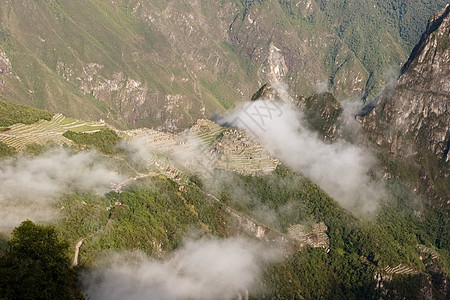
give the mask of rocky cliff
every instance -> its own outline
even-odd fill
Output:
[[[0,75],[0,87],[3,99],[50,110],[83,119],[103,119],[121,128],[143,126],[171,132],[177,132],[190,127],[195,121],[226,109],[242,99],[247,100],[261,83],[284,81],[296,95],[312,95],[319,87],[328,86],[338,100],[348,97],[361,98],[383,85],[383,72],[393,66],[398,69],[409,51],[408,44],[398,29],[405,27],[406,15],[413,13],[415,20],[406,23],[421,27],[423,18],[446,0],[437,0],[430,4],[403,3],[398,9],[394,0],[381,4],[374,0],[359,2],[267,0],[251,1],[195,1],[81,0],[76,2],[67,0],[26,0],[22,1],[4,1],[0,8],[0,61],[3,71]]]
[[[367,116],[359,118],[373,140],[383,151],[383,158],[386,163],[388,173],[406,180],[412,187],[433,199],[437,200],[440,205],[450,207],[448,196],[450,192],[450,161],[448,153],[450,142],[450,44],[449,33],[450,29],[449,3],[445,8],[431,18],[425,32],[405,65],[394,89],[383,93],[377,105]]]

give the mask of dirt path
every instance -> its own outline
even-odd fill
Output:
[[[78,262],[79,250],[81,246],[86,238],[87,237],[82,237],[84,238],[79,239],[76,244],[75,247],[75,251],[73,261],[71,265],[72,268],[76,266],[77,266]]]
[[[157,172],[150,172],[145,174],[139,173],[135,176],[127,179],[122,182],[119,183],[114,186],[114,191],[118,192],[118,193],[122,192],[123,188],[127,183],[131,181],[135,181],[139,179],[150,177],[153,177],[161,174]]]
[[[244,293],[244,296],[242,296],[240,292],[238,292],[237,297],[238,300],[248,300],[249,298],[249,294],[247,288]]]
[[[136,180],[143,178],[156,176],[160,174],[161,173],[154,172],[150,172],[145,174],[139,173],[135,176],[127,179],[120,183],[116,184],[115,188],[113,189],[117,192],[121,192],[123,188],[127,183],[131,181]],[[86,239],[88,237],[82,237],[77,242],[75,246],[75,250],[72,264],[71,265],[72,268],[77,266],[78,264],[79,250],[83,243]],[[88,236],[89,237],[94,235],[103,230],[103,228],[96,232],[92,233]],[[106,224],[107,225],[109,224],[111,220],[109,218]]]

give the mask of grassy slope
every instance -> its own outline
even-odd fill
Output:
[[[318,0],[319,7],[324,14],[327,22],[348,46],[368,71],[372,73],[374,78],[368,82],[368,89],[379,90],[384,82],[395,78],[390,73],[404,63],[409,53],[418,41],[426,26],[427,21],[433,13],[443,8],[448,1],[443,0],[435,1],[403,1],[395,0],[382,2],[378,1],[348,1],[344,2],[323,0]]]
[[[0,141],[0,158],[3,157],[9,157],[15,154],[16,153],[16,149],[13,147],[9,146],[6,144]]]
[[[239,82],[248,82],[247,74],[239,70],[239,62],[237,56],[218,41],[213,40],[208,47],[215,47],[214,51],[220,52],[235,70],[232,77],[222,75],[213,70],[204,74],[197,74],[206,82],[221,82],[216,88],[195,87],[191,82],[181,82],[181,78],[196,80],[189,72],[197,67],[193,61],[184,67],[182,63],[185,49],[174,47],[168,41],[165,35],[132,14],[126,5],[112,5],[96,0],[86,0],[73,3],[73,1],[45,1],[12,3],[2,9],[3,30],[13,38],[3,44],[12,63],[14,73],[20,77],[21,81],[11,80],[11,88],[7,91],[11,100],[24,102],[40,107],[58,111],[70,116],[81,117],[88,119],[109,118],[116,125],[124,125],[124,120],[139,126],[150,125],[154,126],[159,125],[174,115],[179,116],[184,126],[193,122],[191,116],[199,117],[199,110],[203,104],[209,112],[219,111],[223,104],[217,99],[225,99],[232,102],[239,98],[230,86]],[[95,95],[98,101],[88,92],[85,96],[73,86],[80,87],[80,83],[77,77],[83,78],[88,63],[96,63],[102,65],[93,77],[92,85],[100,84],[120,73],[124,75],[124,80],[131,79],[144,83],[152,103],[144,103],[141,108],[146,113],[137,112],[138,116],[129,113],[136,108],[134,104],[121,101],[122,94],[126,92],[124,87],[125,81],[119,82],[119,90],[111,93],[102,91]],[[175,107],[174,112],[159,119],[155,116],[165,103],[164,97],[168,94],[178,94],[187,97],[186,104],[181,107]],[[168,30],[177,30],[177,24],[167,24]],[[207,50],[199,55],[209,55]],[[66,77],[67,81],[60,77],[57,73]],[[192,106],[191,110],[186,110],[185,106]],[[172,81],[175,74],[178,81]]]
[[[56,224],[58,230],[64,238],[74,244],[80,237],[88,237],[83,246],[81,253],[81,265],[90,266],[97,256],[104,251],[139,249],[153,255],[164,255],[174,249],[189,232],[209,233],[220,236],[228,236],[228,228],[226,228],[227,214],[221,207],[219,203],[209,201],[199,192],[198,188],[192,185],[187,186],[183,192],[179,192],[177,183],[163,177],[156,177],[139,181],[120,194],[112,192],[103,197],[87,195],[67,195],[61,200],[65,208],[63,219]],[[111,204],[111,210],[107,209]]]
[[[241,176],[228,171],[215,173],[220,180],[213,190],[197,179],[195,183],[188,183],[181,191],[178,184],[163,176],[140,180],[120,194],[112,192],[102,196],[86,194],[67,194],[61,197],[59,205],[63,207],[60,220],[54,224],[61,236],[73,245],[80,237],[88,237],[81,249],[80,264],[85,267],[93,265],[96,257],[106,251],[140,249],[152,255],[165,255],[177,247],[182,239],[192,231],[224,237],[236,231],[225,206],[229,206],[237,211],[273,228],[284,231],[292,224],[309,224],[322,221],[327,225],[331,252],[327,255],[320,249],[309,249],[295,254],[283,262],[270,267],[266,272],[264,284],[272,288],[271,295],[284,298],[303,296],[314,297],[330,297],[330,290],[335,291],[337,296],[347,298],[375,295],[373,273],[389,266],[393,267],[401,263],[420,271],[426,276],[438,267],[448,273],[450,248],[448,213],[426,207],[421,209],[413,205],[415,195],[399,183],[389,182],[389,188],[393,196],[389,203],[383,204],[378,216],[372,220],[359,220],[344,210],[318,187],[302,176],[281,166],[272,174],[261,177]],[[435,261],[420,261],[417,249],[417,244],[423,244],[437,252],[441,257]],[[398,277],[390,289],[408,287],[411,292],[417,277]],[[213,201],[206,193],[216,194],[222,202]],[[117,164],[112,157],[104,157],[105,163]],[[265,212],[271,211],[276,218],[266,218]],[[423,217],[417,217],[417,210],[422,210]],[[124,170],[133,177],[133,170]],[[290,279],[290,284],[286,286],[286,278]]]
[[[227,108],[243,97],[248,99],[261,81],[267,81],[266,75],[260,72],[261,65],[266,62],[269,43],[273,42],[283,49],[289,69],[286,79],[296,93],[310,94],[314,91],[316,83],[330,78],[339,97],[363,95],[364,91],[353,91],[356,86],[363,87],[372,72],[374,77],[368,83],[369,91],[382,85],[382,76],[388,67],[398,65],[403,62],[414,34],[427,13],[441,3],[402,4],[401,14],[389,6],[373,6],[373,1],[362,4],[364,9],[352,2],[347,5],[322,1],[313,2],[314,12],[310,14],[300,5],[290,1],[246,1],[244,6],[241,1],[201,2],[198,6],[186,1],[155,1],[139,5],[136,0],[120,0],[113,4],[98,0],[84,0],[75,2],[66,0],[36,1],[11,1],[0,8],[0,46],[11,60],[13,74],[3,76],[5,82],[2,86],[4,99],[60,112],[66,115],[86,119],[104,118],[118,127],[135,126],[161,126],[169,130],[172,123],[178,128],[190,125],[201,115],[204,107],[206,116]],[[139,90],[132,92],[126,87],[128,80],[138,81],[147,93],[147,101],[141,102]],[[182,97],[174,104],[169,102],[167,96]],[[257,26],[249,26],[249,15],[257,21]],[[97,90],[92,89],[112,83],[109,88]],[[416,23],[410,16],[419,11]],[[89,63],[98,63],[101,67],[89,67]]]
[[[309,249],[295,254],[282,263],[274,266],[266,274],[266,283],[273,288],[271,296],[280,299],[304,297],[308,299],[327,298],[347,299],[352,298],[376,298],[374,273],[388,266],[392,267],[403,264],[425,273],[413,277],[399,276],[396,283],[391,286],[393,290],[404,286],[409,287],[400,293],[408,298],[417,296],[417,285],[415,280],[421,276],[429,276],[437,266],[444,271],[443,279],[449,275],[450,236],[447,230],[450,226],[448,213],[428,207],[423,208],[425,219],[419,218],[415,215],[417,208],[410,206],[415,197],[411,191],[398,182],[388,182],[388,188],[391,192],[393,198],[383,204],[377,216],[371,220],[358,219],[342,209],[327,195],[316,186],[302,176],[280,166],[275,173],[264,177],[252,177],[227,175],[219,178],[233,178],[221,184],[222,200],[239,211],[245,211],[261,221],[261,206],[267,208],[275,214],[277,223],[272,225],[284,231],[291,224],[308,224],[311,220],[324,221],[327,226],[330,239],[330,252],[327,256],[322,249]],[[418,244],[423,244],[438,251],[440,258],[433,262],[419,260]],[[290,285],[285,285],[288,278]],[[246,195],[245,201],[241,195]]]
[[[423,272],[421,276],[429,276],[427,271],[437,267],[448,272],[449,236],[445,230],[448,226],[448,215],[441,215],[436,210],[425,208],[426,220],[415,217],[413,209],[405,206],[414,196],[400,185],[393,183],[390,187],[395,196],[393,203],[384,205],[378,216],[372,220],[358,220],[343,210],[319,188],[303,177],[285,168],[278,168],[274,174],[261,177],[242,176],[228,173],[219,189],[213,192],[221,195],[222,204],[211,200],[195,185],[190,183],[180,192],[177,184],[163,177],[156,177],[138,182],[120,194],[110,193],[103,197],[86,195],[67,195],[62,200],[64,218],[56,224],[61,235],[74,244],[79,237],[88,236],[81,250],[81,265],[90,266],[95,258],[104,251],[131,249],[140,249],[152,255],[163,256],[177,247],[184,236],[192,231],[224,237],[229,235],[232,225],[224,206],[229,206],[262,222],[268,222],[256,212],[258,207],[265,206],[275,213],[279,223],[268,225],[285,231],[290,224],[324,221],[328,227],[331,252],[327,254],[321,249],[308,249],[294,254],[281,263],[273,265],[266,271],[264,284],[271,289],[264,292],[279,298],[294,298],[302,295],[309,299],[331,296],[330,291],[334,291],[338,298],[369,297],[376,295],[374,273],[388,266],[393,267],[402,264]],[[419,260],[417,244],[423,244],[436,250],[441,257],[432,263]],[[400,276],[391,288],[414,284],[415,277]],[[114,206],[110,211],[105,210],[110,204]],[[287,277],[291,282],[286,285]],[[239,196],[234,194],[239,189]]]
[[[308,4],[287,0],[283,1],[245,1],[238,17],[233,25],[232,39],[242,55],[249,57],[255,62],[260,63],[263,58],[259,58],[258,48],[264,48],[265,39],[283,47],[284,54],[294,60],[287,80],[296,93],[311,94],[315,88],[314,83],[328,79],[338,97],[373,95],[389,80],[393,79],[397,74],[392,74],[403,64],[416,41],[425,28],[426,22],[433,12],[443,7],[447,1],[442,0],[414,3],[395,1],[386,1],[382,3],[378,1],[333,1],[321,0],[313,1]],[[366,88],[361,94],[355,93],[353,80],[361,79]],[[257,25],[249,25],[249,17],[257,20]],[[300,52],[300,56],[296,56],[295,51]]]

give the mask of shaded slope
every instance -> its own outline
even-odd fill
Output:
[[[231,106],[241,99],[249,99],[253,91],[263,82],[283,81],[289,84],[295,94],[311,95],[319,84],[328,83],[338,100],[348,97],[358,98],[372,95],[383,83],[382,74],[388,66],[398,67],[405,58],[407,45],[401,39],[395,24],[383,21],[394,18],[385,14],[395,11],[395,7],[378,7],[371,0],[360,9],[353,2],[348,8],[325,1],[296,2],[292,1],[225,1],[215,2],[122,0],[110,2],[95,0],[70,1],[66,0],[30,1],[7,1],[0,9],[0,88],[5,100],[31,105],[82,119],[105,119],[110,123],[121,128],[146,126],[156,129],[174,132],[187,128],[199,118],[206,118]],[[403,3],[402,8],[412,12],[424,7],[429,9],[438,3],[419,6]],[[345,15],[348,11],[355,22],[350,25]],[[373,30],[373,24],[385,24],[381,29]]]
[[[432,198],[439,200],[438,204],[448,208],[448,199],[450,183],[448,147],[450,136],[450,112],[449,108],[450,98],[450,64],[449,33],[450,19],[448,15],[449,4],[445,9],[438,13],[431,19],[426,31],[404,68],[404,72],[399,78],[395,89],[384,93],[381,97],[377,106],[370,114],[362,119],[363,125],[376,143],[384,151],[382,155],[388,166],[388,172],[405,180],[415,189]]]

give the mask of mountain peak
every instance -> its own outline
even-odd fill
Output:
[[[413,188],[432,198],[439,199],[441,204],[448,200],[450,182],[448,147],[450,143],[450,112],[449,108],[450,98],[450,42],[449,33],[450,27],[449,4],[442,11],[431,18],[426,31],[412,53],[408,61],[403,68],[403,72],[393,90],[386,90],[380,97],[377,105],[370,114],[362,118],[363,125],[383,152],[391,167],[388,173],[407,180]],[[417,162],[414,166],[411,161]]]
[[[448,43],[449,29],[449,20],[448,15],[450,11],[450,4],[447,4],[446,7],[431,17],[428,23],[425,31],[422,35],[420,40],[413,50],[407,62],[403,66],[401,70],[401,74],[404,74],[409,68],[412,62],[418,57],[425,51],[426,52],[426,48],[430,43],[430,36],[434,33],[439,37],[441,37],[440,43]]]

